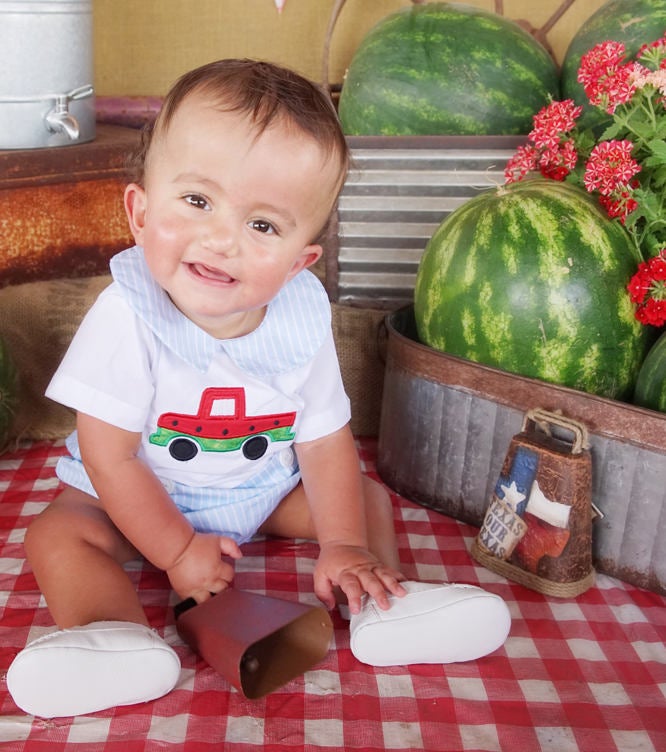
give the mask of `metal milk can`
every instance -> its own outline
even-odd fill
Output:
[[[92,0],[0,0],[0,149],[23,149],[72,145],[92,140],[95,136],[95,107],[93,82],[92,19]]]

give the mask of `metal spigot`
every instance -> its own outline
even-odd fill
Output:
[[[80,131],[78,122],[68,109],[69,98],[65,95],[57,96],[54,107],[45,117],[45,121],[49,130],[55,133],[65,133],[73,141],[78,139]]]
[[[47,127],[51,131],[55,133],[64,133],[73,141],[78,139],[80,134],[79,124],[75,117],[70,113],[68,107],[70,101],[84,98],[91,95],[93,91],[92,86],[88,85],[73,90],[65,94],[59,94],[54,97],[55,103],[54,108],[48,112],[44,119]]]

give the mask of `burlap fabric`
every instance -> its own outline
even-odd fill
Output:
[[[46,387],[84,315],[98,295],[111,282],[108,275],[93,277],[44,281],[7,287],[0,290],[0,331],[16,364],[19,375],[19,399],[12,432],[12,439],[52,440],[66,436],[74,428],[74,416],[70,410],[44,397]],[[339,354],[344,382],[352,403],[352,429],[356,435],[377,436],[383,378],[383,364],[379,356],[378,331],[384,316],[383,311],[347,307],[333,304],[333,327]]]

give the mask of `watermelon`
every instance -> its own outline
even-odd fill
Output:
[[[435,349],[510,372],[624,401],[631,398],[638,371],[648,346],[646,329],[636,320],[626,285],[642,259],[623,226],[609,219],[587,192],[571,184],[537,178],[485,191],[456,209],[440,224],[427,245],[419,265],[414,298],[414,310],[419,340]]]
[[[666,412],[666,333],[662,333],[659,338],[649,351],[640,369],[636,383],[634,398],[634,404],[662,412]]]
[[[532,129],[532,116],[559,93],[559,72],[554,61],[542,45],[514,22],[499,15],[470,6],[445,3],[431,3],[407,7],[382,19],[363,39],[352,59],[343,84],[339,105],[339,113],[343,128],[349,135],[526,134]]]
[[[666,0],[610,0],[585,21],[570,43],[563,59],[561,74],[562,97],[572,99],[584,108],[578,123],[580,127],[598,128],[610,122],[610,117],[590,104],[577,77],[582,56],[596,45],[608,40],[625,43],[627,61],[634,57],[642,45],[659,39],[666,30]]]
[[[16,400],[16,382],[17,378],[15,366],[10,356],[6,345],[2,339],[0,339],[0,447],[4,446],[9,436],[10,430],[12,425]]]

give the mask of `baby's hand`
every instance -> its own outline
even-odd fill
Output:
[[[361,547],[342,544],[329,544],[322,547],[314,575],[314,585],[315,593],[328,608],[333,608],[335,604],[333,589],[336,585],[346,594],[351,614],[359,613],[361,605],[361,597],[365,592],[375,599],[380,608],[385,609],[389,607],[388,592],[401,597],[406,592],[399,582],[405,578],[400,572],[384,565],[368,551]]]
[[[243,556],[236,542],[230,538],[213,534],[195,533],[185,550],[174,564],[166,570],[171,586],[182,599],[190,597],[199,603],[208,599],[211,593],[217,593],[227,588],[233,580],[234,572],[233,566],[221,558],[223,554],[238,560]]]

